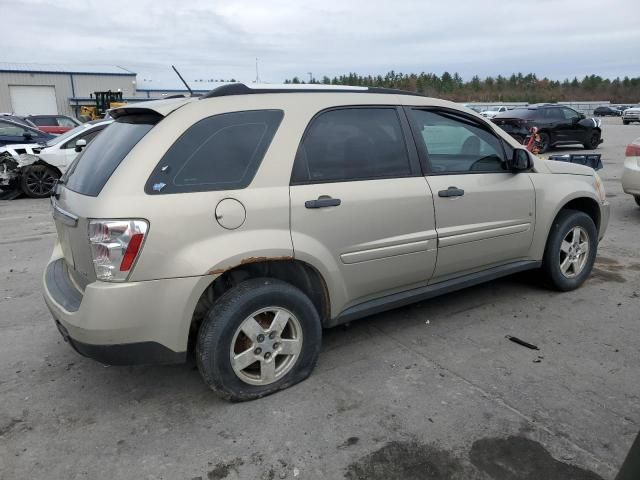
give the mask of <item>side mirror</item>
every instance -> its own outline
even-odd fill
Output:
[[[82,151],[85,146],[86,148],[87,143],[85,139],[80,139],[76,141],[75,146],[75,150],[76,152],[80,152]]]
[[[525,171],[532,169],[533,163],[528,151],[524,149],[519,148],[514,150],[513,157],[508,163],[509,170],[516,172]]]
[[[22,136],[26,139],[24,140],[31,140],[33,138],[33,134],[29,131],[25,131]]]
[[[582,120],[586,118],[585,114],[581,113],[579,113],[579,120]]]

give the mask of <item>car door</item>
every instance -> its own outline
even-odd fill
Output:
[[[435,266],[436,256],[436,237],[432,195],[420,169],[416,152],[403,111],[395,106],[336,108],[321,112],[312,119],[300,144],[293,169],[290,189],[291,211],[291,232],[296,258],[307,262],[319,269],[327,281],[334,316],[347,307],[380,296],[427,284]]]
[[[562,113],[565,120],[566,128],[566,141],[574,141],[578,143],[582,143],[586,141],[589,133],[586,128],[579,124],[581,118],[580,114],[571,108],[565,107],[561,107]]]
[[[406,108],[427,174],[427,179],[433,193],[438,241],[438,259],[431,283],[525,258],[532,242],[535,213],[535,200],[534,189],[528,173],[513,173],[505,169],[505,144],[490,127],[469,116],[456,110],[438,109]]]

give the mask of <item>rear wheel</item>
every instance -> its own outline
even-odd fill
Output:
[[[544,153],[549,150],[550,146],[550,138],[549,134],[545,132],[541,132],[540,134],[539,132],[539,153]]]
[[[310,299],[296,287],[276,279],[259,278],[245,281],[223,294],[208,313],[199,331],[196,348],[196,358],[199,370],[206,384],[224,398],[233,401],[243,401],[261,397],[293,385],[307,378],[315,366],[320,350],[322,331],[319,315]]]
[[[23,169],[21,177],[21,188],[26,195],[32,198],[44,198],[50,196],[53,188],[59,176],[57,172],[51,168],[45,165],[31,165]]]
[[[631,122],[623,120],[623,124],[626,125],[627,125]]]
[[[587,149],[593,150],[597,148],[600,143],[601,136],[600,132],[596,131],[592,131],[590,135],[588,141],[584,144],[584,148]]]
[[[592,219],[586,213],[568,209],[560,212],[554,221],[547,241],[542,268],[548,282],[555,288],[562,291],[568,291],[578,288],[589,276],[594,263],[597,251],[597,229]]]

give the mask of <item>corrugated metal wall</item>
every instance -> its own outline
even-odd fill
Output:
[[[69,98],[76,97],[87,97],[95,91],[105,91],[109,90],[116,91],[121,88],[124,97],[132,97],[135,92],[135,75],[101,75],[67,74],[28,73],[0,72],[0,112],[10,113],[13,111],[9,86],[16,85],[51,86],[55,88],[57,105],[59,114],[74,115]],[[73,89],[72,81],[73,76]]]

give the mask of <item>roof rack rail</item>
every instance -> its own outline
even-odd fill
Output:
[[[280,85],[256,84],[249,86],[243,83],[232,83],[218,87],[199,97],[201,99],[228,96],[254,94],[281,93],[366,93],[424,96],[419,93],[396,89],[376,87],[362,87],[316,84],[292,84]]]

